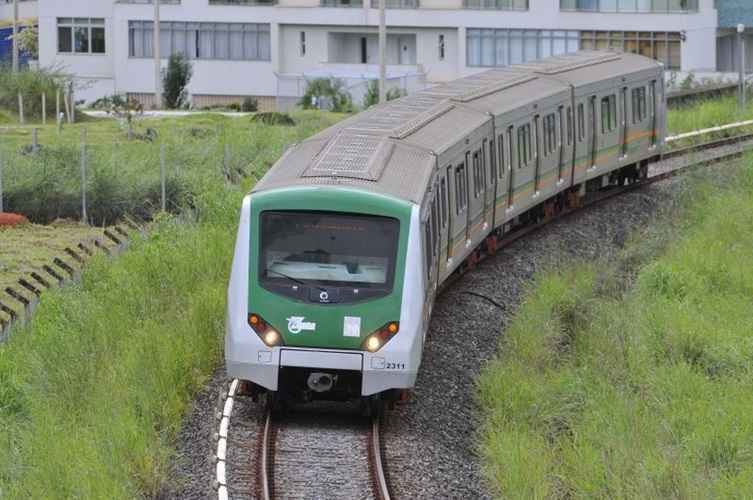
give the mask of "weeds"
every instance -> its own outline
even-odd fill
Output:
[[[499,357],[488,364],[480,381],[480,398],[486,414],[481,447],[490,484],[497,495],[506,498],[746,498],[753,495],[753,422],[749,417],[753,401],[753,255],[753,168],[750,156],[734,181],[724,188],[703,184],[692,190],[692,200],[685,206],[673,237],[666,246],[648,242],[654,257],[648,259],[641,242],[630,241],[624,255],[638,267],[631,287],[607,286],[611,293],[603,294],[605,280],[625,279],[625,272],[604,271],[605,264],[586,264],[540,276],[507,332]]]

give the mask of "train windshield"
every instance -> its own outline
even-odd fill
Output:
[[[323,212],[266,211],[261,214],[260,281],[264,284],[281,286],[302,285],[320,290],[324,287],[344,287],[363,291],[362,299],[372,295],[378,290],[384,292],[391,290],[394,273],[399,233],[399,221],[389,217]]]

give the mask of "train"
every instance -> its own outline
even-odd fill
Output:
[[[589,193],[645,179],[649,164],[661,157],[666,131],[666,103],[662,63],[636,54],[607,51],[580,51],[514,66],[492,69],[431,88],[367,109],[287,149],[284,154],[243,200],[228,289],[225,346],[226,374],[241,381],[243,392],[254,397],[265,394],[305,401],[317,399],[399,401],[415,384],[437,291],[453,276],[473,266],[482,253],[495,253],[499,240],[518,228],[579,204]]]

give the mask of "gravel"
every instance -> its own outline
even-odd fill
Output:
[[[573,259],[595,261],[613,258],[630,232],[648,224],[660,208],[671,209],[674,195],[683,184],[681,176],[624,195],[551,224],[505,248],[459,280],[437,299],[417,384],[410,400],[387,415],[384,430],[384,455],[394,497],[426,499],[451,498],[489,498],[477,450],[480,410],[477,403],[475,381],[484,363],[495,355],[501,336],[528,288],[532,276],[541,269]],[[223,368],[219,368],[197,399],[180,433],[173,485],[160,496],[166,498],[217,498],[213,485],[215,470],[211,456],[217,446],[212,436],[217,430],[218,395],[228,389]],[[313,477],[302,473],[296,488],[298,498],[331,498],[339,492],[347,497],[356,475],[353,464],[366,464],[360,447],[353,446],[353,455],[343,458],[338,455],[344,436],[322,420],[307,414],[305,427],[296,417],[279,433],[278,444],[288,458],[276,466],[280,477],[294,477],[296,468],[304,470],[295,455],[306,449],[349,465],[331,468],[328,489],[310,490],[314,485]],[[230,499],[253,498],[256,476],[256,437],[260,429],[262,406],[242,397],[236,399],[228,436],[227,469]],[[287,480],[277,491],[291,484]]]

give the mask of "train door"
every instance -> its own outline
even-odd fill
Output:
[[[558,122],[557,135],[557,139],[558,145],[556,158],[557,166],[557,185],[559,186],[563,180],[563,172],[565,160],[566,150],[564,138],[564,118],[565,120],[564,106],[560,105],[558,108],[557,118]]]
[[[628,87],[622,87],[620,94],[620,119],[621,127],[620,146],[621,144],[620,155],[621,158],[626,158],[628,155],[629,128],[628,113],[628,101],[627,99]]]
[[[445,170],[440,170],[439,176],[438,195],[438,214],[439,230],[438,241],[439,277],[440,283],[446,267],[447,260],[449,256],[448,239],[449,230],[448,193],[448,178]]]
[[[466,211],[465,238],[466,242],[471,241],[471,234],[472,216],[473,208],[471,192],[472,188],[471,183],[471,170],[472,172],[471,156],[470,151],[465,151],[464,160],[465,167],[464,171],[465,175],[466,205]]]
[[[591,96],[589,100],[589,129],[590,143],[589,148],[590,160],[589,169],[596,168],[597,161],[598,147],[597,122],[596,96]]]
[[[599,118],[598,122],[599,126],[596,131],[596,135],[598,136],[595,166],[609,165],[612,161],[616,161],[620,155],[620,145],[621,131],[622,127],[619,126],[618,98],[619,92],[615,89],[611,89],[599,96],[597,105]]]
[[[425,304],[430,304],[435,292],[438,281],[438,259],[439,237],[438,204],[439,198],[437,194],[437,186],[435,184],[430,194],[427,198],[426,211],[423,218],[424,234],[425,272],[427,280]]]
[[[468,199],[466,165],[464,160],[461,160],[449,168],[450,172],[450,183],[448,187],[452,197],[453,203],[450,209],[450,220],[448,236],[448,259],[454,259],[460,244],[465,242],[467,238],[467,223]]]
[[[516,162],[514,154],[515,149],[514,144],[514,126],[509,126],[506,131],[505,138],[506,138],[505,145],[507,154],[506,159],[507,173],[502,175],[507,175],[507,209],[512,209],[514,202],[514,185],[515,180],[514,175]]]
[[[468,236],[469,241],[473,240],[477,235],[484,223],[485,214],[484,210],[485,206],[486,177],[483,164],[483,142],[479,142],[470,153],[470,167],[471,181],[469,184],[470,193],[469,200],[469,213]]]
[[[452,217],[453,209],[456,205],[457,201],[455,192],[453,188],[453,180],[454,170],[452,165],[448,165],[445,170],[446,188],[446,195],[447,209],[446,213],[447,215],[445,237],[444,243],[446,250],[446,258],[448,261],[452,258],[453,250],[453,230],[452,221],[458,217]]]
[[[541,122],[540,115],[534,115],[533,140],[533,168],[534,172],[533,185],[533,196],[538,196],[540,189],[541,165],[542,159],[540,143],[541,131]]]
[[[656,80],[652,80],[649,85],[649,96],[648,100],[649,104],[649,115],[651,131],[650,144],[651,148],[655,147],[657,143],[657,103]]]
[[[484,180],[484,226],[488,228],[493,224],[494,214],[493,210],[494,206],[495,182],[496,178],[494,173],[496,169],[494,164],[493,149],[493,137],[490,141],[484,137],[482,144],[482,153],[481,161]]]
[[[516,212],[528,205],[532,198],[531,197],[535,192],[536,174],[534,144],[534,120],[519,123],[515,128],[513,145],[515,161],[512,167],[510,191],[512,201],[510,205]]]

